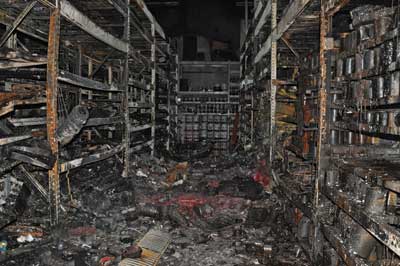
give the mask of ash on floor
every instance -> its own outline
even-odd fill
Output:
[[[122,178],[119,161],[109,161],[69,174],[71,194],[65,179],[62,185],[64,209],[62,213],[62,224],[56,228],[49,228],[47,205],[41,196],[34,189],[30,189],[30,195],[26,196],[27,208],[23,215],[15,221],[12,214],[4,214],[2,220],[3,226],[0,237],[7,246],[7,251],[0,254],[0,265],[47,265],[51,266],[64,265],[72,266],[93,265],[118,265],[128,250],[150,230],[155,229],[169,234],[171,241],[161,258],[158,265],[192,266],[203,265],[309,265],[307,258],[298,242],[293,229],[296,225],[296,220],[285,199],[279,197],[273,192],[267,192],[265,179],[255,178],[259,169],[256,162],[236,154],[224,159],[207,158],[191,162],[175,162],[171,160],[155,159],[143,156],[136,158],[130,178]],[[93,175],[99,172],[103,175]]]

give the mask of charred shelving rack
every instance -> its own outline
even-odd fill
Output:
[[[177,92],[178,98],[178,138],[180,144],[195,144],[203,141],[213,145],[215,155],[222,154],[228,150],[232,134],[235,135],[235,118],[239,108],[239,97],[240,77],[239,66],[238,62],[204,62],[182,61],[180,65],[180,77],[182,78],[179,91]]]
[[[253,15],[241,51],[241,142],[245,148],[262,146],[265,159],[269,159],[270,170],[278,191],[292,202],[291,213],[292,220],[297,229],[297,237],[303,249],[315,265],[399,265],[400,233],[398,229],[398,209],[399,180],[397,175],[400,156],[398,146],[400,139],[398,135],[399,89],[399,6],[391,1],[322,0],[318,1],[308,0],[290,1],[262,0],[254,3]]]
[[[158,132],[169,128],[168,124],[157,125],[156,110],[158,106],[156,99],[158,93],[174,93],[178,79],[176,58],[164,32],[142,0],[110,0],[94,1],[41,0],[37,1],[0,1],[0,73],[1,135],[0,142],[2,157],[1,168],[3,192],[13,186],[3,184],[20,183],[12,176],[16,166],[40,192],[49,204],[52,224],[57,224],[60,218],[60,211],[64,210],[61,203],[60,182],[76,169],[88,164],[111,158],[115,158],[124,164],[123,176],[130,176],[130,159],[136,153],[148,151],[153,155],[157,152],[156,145]],[[26,170],[32,165],[48,171],[48,175],[37,170],[33,174]],[[170,122],[168,116],[172,109],[171,104],[167,104],[165,121]],[[8,193],[1,193],[2,199]],[[47,181],[49,190],[45,189]],[[18,144],[9,148],[12,143]]]

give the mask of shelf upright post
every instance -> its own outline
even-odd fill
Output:
[[[129,96],[129,65],[130,49],[130,45],[128,45],[128,48],[125,57],[123,71],[123,79],[122,83],[124,90],[123,107],[125,128],[125,132],[123,142],[123,146],[125,147],[124,152],[124,169],[122,175],[124,177],[128,177],[130,169],[130,121]],[[130,4],[130,0],[126,0],[127,12],[125,19],[125,23],[124,36],[127,43],[130,44]]]
[[[108,65],[107,67],[108,75],[108,83],[111,87],[113,80],[113,74],[112,65]],[[113,133],[114,132],[110,131],[108,133],[108,138],[111,139],[113,138]],[[113,94],[110,92],[108,95],[109,100],[112,100],[113,98]]]
[[[59,146],[56,137],[56,132],[58,121],[58,72],[60,29],[60,10],[57,4],[57,7],[51,10],[50,21],[49,25],[48,46],[47,80],[46,81],[46,100],[47,113],[46,117],[47,129],[47,136],[50,146],[52,155],[56,158],[53,168],[49,170],[48,174],[49,180],[49,192],[50,214],[50,221],[53,226],[59,224],[60,196],[59,163]]]
[[[324,148],[326,143],[327,131],[327,99],[328,101],[327,92],[327,74],[326,51],[327,53],[326,41],[329,29],[329,16],[325,13],[324,3],[325,1],[321,0],[320,29],[320,49],[319,53],[320,73],[320,85],[318,95],[319,112],[318,131],[316,162],[317,166],[316,177],[314,181],[314,185],[313,214],[314,225],[319,223],[320,206],[321,190],[320,192],[321,184],[321,180],[324,174],[324,165],[327,159],[324,155]],[[312,247],[312,254],[315,261],[317,258],[317,252],[318,248],[316,242]],[[317,237],[319,229],[317,225],[314,230],[314,237]]]
[[[151,134],[152,141],[151,148],[151,155],[154,156],[155,154],[156,131],[156,104],[155,100],[156,94],[156,86],[157,88],[156,81],[157,70],[156,53],[156,35],[155,26],[155,22],[154,19],[151,23],[152,44],[151,47],[151,62],[152,66],[151,77],[151,101],[152,105],[151,114],[152,123]]]
[[[175,58],[176,64],[176,77],[177,81],[175,90],[176,94],[180,89],[180,77],[181,75],[180,70],[179,55],[177,54]],[[178,140],[180,135],[180,131],[178,127],[178,123],[179,119],[178,114],[178,110],[177,99],[175,99],[175,113],[174,111],[175,118],[175,135],[176,133],[175,139]]]
[[[271,55],[271,69],[270,92],[270,142],[269,159],[271,168],[272,168],[272,164],[274,160],[275,147],[276,139],[276,96],[277,88],[276,84],[277,74],[277,40],[275,35],[274,37],[274,32],[277,25],[277,0],[271,0],[271,31],[272,37],[271,52],[270,57]]]
[[[254,139],[255,117],[254,109],[255,109],[254,91],[252,88],[251,93],[251,130],[250,128],[251,137],[250,135],[251,145],[254,145],[255,141]],[[247,83],[246,84],[246,91],[247,89]],[[247,80],[245,81],[247,82]]]
[[[227,145],[227,149],[229,148],[229,144],[231,131],[230,132],[231,118],[231,112],[230,110],[231,106],[230,102],[231,90],[231,62],[228,62],[228,67],[227,65],[228,71],[228,82],[227,86],[228,90],[227,94],[228,98],[227,113],[228,115],[226,119],[227,123],[226,122],[227,130],[227,140],[228,144]],[[232,113],[234,113],[233,111]]]
[[[170,101],[171,93],[171,87],[172,89],[171,82],[169,81],[166,83],[168,84],[167,87],[168,91],[167,96],[167,100],[168,118],[168,131],[167,129],[168,135],[167,144],[166,148],[168,152],[170,150],[171,134],[171,99]]]
[[[88,60],[88,77],[92,77],[93,79],[92,74],[94,69],[93,68],[93,60],[94,59],[90,58]],[[87,93],[88,100],[91,101],[93,98],[93,92],[92,90],[88,90]],[[93,130],[89,129],[87,131],[88,140],[91,140],[92,138],[92,131]]]

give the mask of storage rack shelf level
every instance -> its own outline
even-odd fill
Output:
[[[154,152],[154,141],[145,140],[141,142],[131,136],[138,132],[155,129],[155,107],[156,75],[165,76],[171,60],[172,50],[162,29],[147,8],[144,2],[139,0],[129,1],[75,1],[57,0],[57,5],[53,1],[39,0],[26,4],[23,0],[10,6],[7,1],[2,1],[0,23],[7,26],[10,30],[6,44],[8,48],[17,51],[15,60],[19,60],[20,53],[27,53],[22,57],[32,60],[16,65],[13,59],[0,66],[0,75],[5,78],[1,86],[3,94],[10,96],[9,88],[25,95],[35,94],[39,96],[35,102],[8,97],[7,108],[2,108],[0,119],[17,127],[30,128],[34,133],[26,139],[38,139],[46,131],[53,155],[58,159],[49,173],[51,218],[53,224],[58,223],[61,203],[59,190],[60,176],[71,170],[102,160],[123,155],[125,166],[124,174],[129,176],[130,152],[138,152],[146,146],[151,147]],[[79,105],[89,108],[90,116],[79,135],[74,139],[79,145],[92,150],[84,155],[65,158],[59,154],[64,149],[55,139],[55,132],[73,108]],[[32,105],[37,117],[26,117],[19,106]],[[135,110],[150,110],[150,118],[144,118],[145,124]],[[113,24],[115,21],[121,24],[107,30],[100,25]],[[50,12],[50,25],[40,18],[47,17]],[[166,58],[162,66],[157,64],[161,57]],[[28,55],[32,50],[43,57]],[[21,32],[29,38],[17,39]],[[13,26],[13,21],[22,21],[17,25]],[[14,71],[11,67],[25,67]],[[47,101],[47,109],[41,108]],[[150,138],[154,139],[155,134],[149,134]],[[40,67],[47,64],[47,70]],[[109,15],[103,16],[106,9]],[[9,132],[10,138],[14,132]]]
[[[398,193],[397,181],[392,178],[393,162],[398,162],[399,154],[394,145],[398,140],[398,127],[395,123],[398,106],[399,89],[397,27],[391,23],[399,10],[388,1],[379,2],[387,8],[374,7],[373,11],[359,16],[355,13],[350,18],[350,10],[365,10],[362,1],[330,0],[322,1],[290,1],[287,5],[282,1],[256,1],[251,22],[241,49],[241,120],[240,133],[242,146],[246,148],[262,145],[265,157],[270,159],[271,174],[278,183],[278,190],[290,200],[296,211],[302,214],[312,236],[299,239],[302,245],[309,247],[310,258],[319,265],[385,265],[394,255],[393,263],[398,263],[398,247],[399,239],[395,212]],[[358,242],[379,245],[389,251],[386,255],[379,255],[374,263],[364,253],[368,251],[352,240],[362,236],[371,242]],[[346,19],[357,19],[365,21],[341,33],[341,23]],[[296,103],[294,119],[282,118],[282,111],[288,112],[291,102]],[[382,197],[388,201],[383,212],[377,204],[373,209],[370,202],[377,203]],[[382,158],[379,166],[373,167],[375,158]],[[389,63],[377,62],[379,58],[393,61]],[[289,127],[287,123],[295,125],[295,130]],[[364,167],[371,171],[359,172]],[[378,211],[382,219],[373,214]],[[363,158],[356,163],[357,155]]]

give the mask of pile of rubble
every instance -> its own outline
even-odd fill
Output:
[[[293,236],[292,227],[286,220],[287,213],[286,202],[266,190],[266,178],[262,176],[262,168],[245,157],[236,155],[223,159],[208,158],[193,162],[176,162],[171,160],[159,159],[144,156],[136,158],[130,178],[122,178],[118,160],[111,160],[71,173],[69,177],[70,184],[63,184],[63,199],[64,205],[62,224],[56,228],[48,228],[47,205],[38,192],[31,191],[25,212],[2,228],[0,238],[0,265],[67,265],[71,266],[90,265],[117,265],[126,258],[139,258],[142,251],[137,242],[151,230],[157,230],[169,236],[168,248],[163,251],[158,265],[308,265],[305,255]],[[1,243],[6,246],[1,252]],[[103,175],[93,175],[99,172]]]

